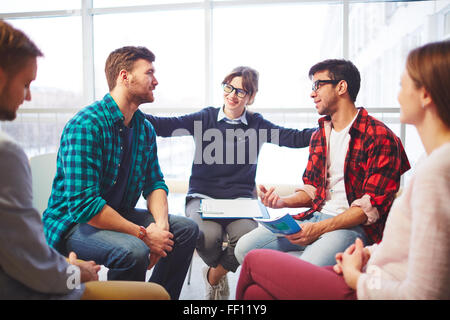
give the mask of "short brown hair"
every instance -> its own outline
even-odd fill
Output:
[[[110,91],[114,89],[116,85],[117,78],[121,70],[131,71],[135,62],[140,59],[146,60],[150,62],[155,62],[155,56],[150,50],[145,47],[126,46],[121,48],[117,49],[110,53],[106,61],[105,68],[105,72],[109,89]]]
[[[436,105],[439,116],[446,126],[450,128],[450,92],[449,88],[450,70],[450,41],[446,41],[429,43],[413,50],[409,53],[406,64],[406,68],[417,89],[423,87],[429,92],[434,103]]]
[[[254,97],[258,90],[259,74],[255,69],[245,66],[238,66],[231,71],[224,79],[221,84],[228,84],[236,77],[242,77],[243,89],[248,93],[251,98],[249,104],[253,104]]]
[[[8,23],[0,19],[0,67],[8,73],[18,71],[24,64],[27,59],[43,56],[42,52],[41,52],[31,39],[20,30],[16,29]]]

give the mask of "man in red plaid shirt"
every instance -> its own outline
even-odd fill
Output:
[[[355,103],[360,86],[360,73],[351,61],[341,60],[325,60],[313,66],[310,70],[309,75],[313,82],[311,97],[319,114],[325,116],[319,119],[319,129],[311,136],[309,160],[303,178],[304,186],[288,197],[279,197],[273,187],[268,190],[260,185],[260,200],[267,206],[273,208],[292,208],[309,207],[309,210],[294,216],[303,230],[281,238],[264,228],[258,228],[240,238],[235,250],[238,261],[242,263],[246,253],[253,249],[262,248],[284,251],[300,251],[302,259],[317,265],[334,265],[336,253],[343,251],[359,237],[366,245],[381,241],[386,218],[399,187],[401,175],[409,169],[410,165],[400,140],[385,124],[369,115],[364,108],[356,108]]]

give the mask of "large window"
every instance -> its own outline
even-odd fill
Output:
[[[214,91],[213,100],[215,105],[220,105],[222,101],[221,89],[219,85],[227,73],[233,68],[240,65],[249,65],[260,72],[259,93],[252,108],[260,110],[267,108],[312,107],[309,96],[311,85],[308,75],[309,68],[315,63],[326,58],[342,58],[342,28],[332,28],[336,25],[342,25],[342,5],[324,4],[312,4],[306,5],[298,3],[296,4],[247,6],[243,7],[226,7],[213,10],[213,34],[212,39],[214,76],[213,74]],[[331,50],[323,50],[322,44],[327,41]]]
[[[16,20],[6,20],[28,34],[39,47],[44,54],[43,58],[38,59],[38,70],[37,77],[31,86],[32,101],[26,101],[20,110],[17,121],[12,122],[4,122],[0,124],[2,129],[8,132],[23,145],[28,155],[33,155],[55,151],[59,143],[59,136],[72,111],[65,111],[78,108],[83,104],[83,76],[81,67],[83,56],[81,36],[81,17],[77,16],[57,17],[35,19],[31,18]]]
[[[104,70],[105,61],[110,52],[117,48],[127,45],[146,46],[156,55],[155,65],[156,71],[155,75],[159,83],[155,92],[155,101],[149,108],[159,107],[194,108],[200,108],[204,103],[205,78],[204,73],[204,61],[203,10],[184,10],[135,13],[123,13],[94,16],[94,40],[95,91],[97,99],[101,98],[108,90]]]
[[[285,1],[249,0],[245,1],[139,0],[50,0],[44,1],[17,0],[0,2],[0,18],[5,19],[31,36],[46,55],[39,59],[38,79],[32,85],[33,100],[20,108],[18,120],[10,123],[0,122],[1,129],[11,133],[31,155],[57,150],[62,127],[72,115],[93,100],[101,98],[107,91],[104,69],[105,58],[112,50],[125,45],[144,45],[156,54],[156,74],[159,84],[155,92],[156,102],[142,106],[142,110],[158,115],[178,115],[199,110],[207,105],[222,106],[221,80],[233,67],[240,65],[249,65],[260,72],[260,88],[252,109],[277,124],[289,127],[302,128],[316,126],[318,117],[310,99],[310,81],[307,75],[309,69],[314,63],[327,58],[350,58],[362,72],[362,87],[356,103],[367,107],[374,115],[387,123],[403,140],[412,164],[416,162],[423,151],[415,129],[400,124],[397,97],[400,77],[408,50],[424,43],[450,37],[450,1],[323,1],[289,0]],[[296,150],[266,145],[261,152],[256,182],[299,184],[307,161],[308,149]],[[165,176],[171,179],[188,180],[193,154],[193,140],[189,138],[158,138],[159,159]]]

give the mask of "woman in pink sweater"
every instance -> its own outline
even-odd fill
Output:
[[[318,267],[285,253],[264,249],[251,251],[245,258],[237,287],[236,299],[450,299],[450,91],[448,87],[450,79],[450,40],[425,45],[410,52],[401,81],[401,89],[397,98],[401,106],[400,117],[401,122],[414,125],[417,129],[427,155],[416,167],[416,173],[399,198],[394,202],[385,227],[383,239],[380,243],[365,248],[359,239],[342,253],[336,254],[336,265],[327,267]]]

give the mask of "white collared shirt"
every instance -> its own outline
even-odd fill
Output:
[[[242,123],[246,125],[248,125],[247,119],[246,118],[246,114],[247,110],[245,109],[243,113],[239,118],[233,119],[229,119],[226,115],[223,110],[223,107],[221,107],[218,114],[217,121],[225,120],[227,123],[232,124],[238,124]]]

